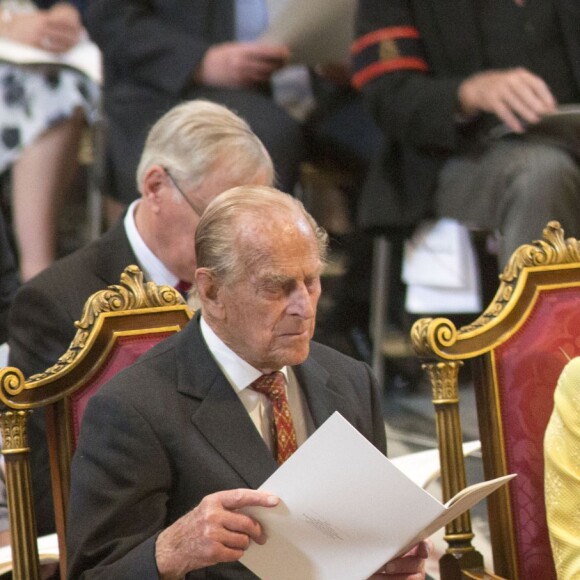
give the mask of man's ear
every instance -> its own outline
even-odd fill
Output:
[[[215,319],[223,319],[225,314],[225,310],[222,298],[221,286],[214,272],[206,268],[198,268],[195,273],[195,283],[198,295],[202,305],[204,314]]]
[[[163,197],[166,192],[166,188],[169,186],[168,182],[168,178],[166,173],[162,166],[154,164],[146,172],[143,180],[142,189],[142,194],[144,199],[149,205],[153,212],[158,213],[160,209]]]

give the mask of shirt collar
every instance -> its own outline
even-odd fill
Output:
[[[219,367],[238,394],[242,391],[263,374],[262,372],[252,366],[240,357],[233,351],[220,339],[206,322],[202,316],[200,320],[200,327],[202,335],[210,351]],[[284,374],[286,382],[288,381],[288,367],[286,366],[279,370]]]
[[[154,282],[159,285],[168,285],[174,287],[178,282],[178,278],[171,272],[167,268],[155,254],[150,249],[146,244],[138,230],[135,221],[134,213],[141,200],[137,199],[129,206],[124,219],[124,225],[125,231],[132,249],[143,272],[146,279]]]

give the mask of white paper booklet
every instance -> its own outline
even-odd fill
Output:
[[[580,159],[580,103],[570,103],[558,106],[555,112],[543,116],[539,122],[525,125],[525,132],[518,137],[534,140],[562,147],[578,159]],[[513,131],[503,123],[490,130],[490,138],[495,139],[514,135]]]
[[[102,80],[102,71],[101,54],[97,46],[86,37],[68,52],[61,54],[56,54],[0,37],[0,60],[24,65],[53,64],[74,68],[85,74],[90,78],[100,84]]]
[[[262,546],[252,543],[240,561],[263,580],[335,580],[342,577],[351,580],[366,580],[386,562],[405,553],[419,541],[426,538],[511,479],[512,475],[470,486],[444,505],[409,479],[339,414],[335,413],[259,488],[277,494],[282,502],[275,508],[249,508],[243,510],[261,522],[269,540]]]

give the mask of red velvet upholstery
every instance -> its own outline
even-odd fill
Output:
[[[543,437],[553,406],[553,392],[559,376],[569,357],[580,356],[580,340],[577,335],[580,324],[580,296],[577,287],[541,291],[534,307],[523,326],[506,342],[495,350],[496,370],[508,472],[518,473],[518,477],[511,483],[512,510],[516,537],[520,579],[539,578],[543,580],[555,580],[556,576],[549,541],[546,522],[543,481]]]
[[[77,442],[83,415],[88,402],[92,395],[96,393],[100,387],[120,371],[132,364],[143,354],[174,332],[155,332],[157,333],[117,337],[110,352],[109,352],[106,360],[99,370],[83,388],[76,391],[70,398],[73,427],[73,436],[75,447]]]

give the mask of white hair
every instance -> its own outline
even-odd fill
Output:
[[[189,187],[195,188],[219,165],[220,170],[233,179],[242,182],[253,177],[259,172],[265,172],[271,184],[274,179],[274,170],[271,158],[260,140],[252,131],[246,122],[226,107],[204,100],[190,100],[174,107],[159,119],[152,127],[147,137],[136,175],[138,191],[142,192],[142,183],[149,168],[154,164],[158,164],[170,170],[177,179],[188,182]]]

